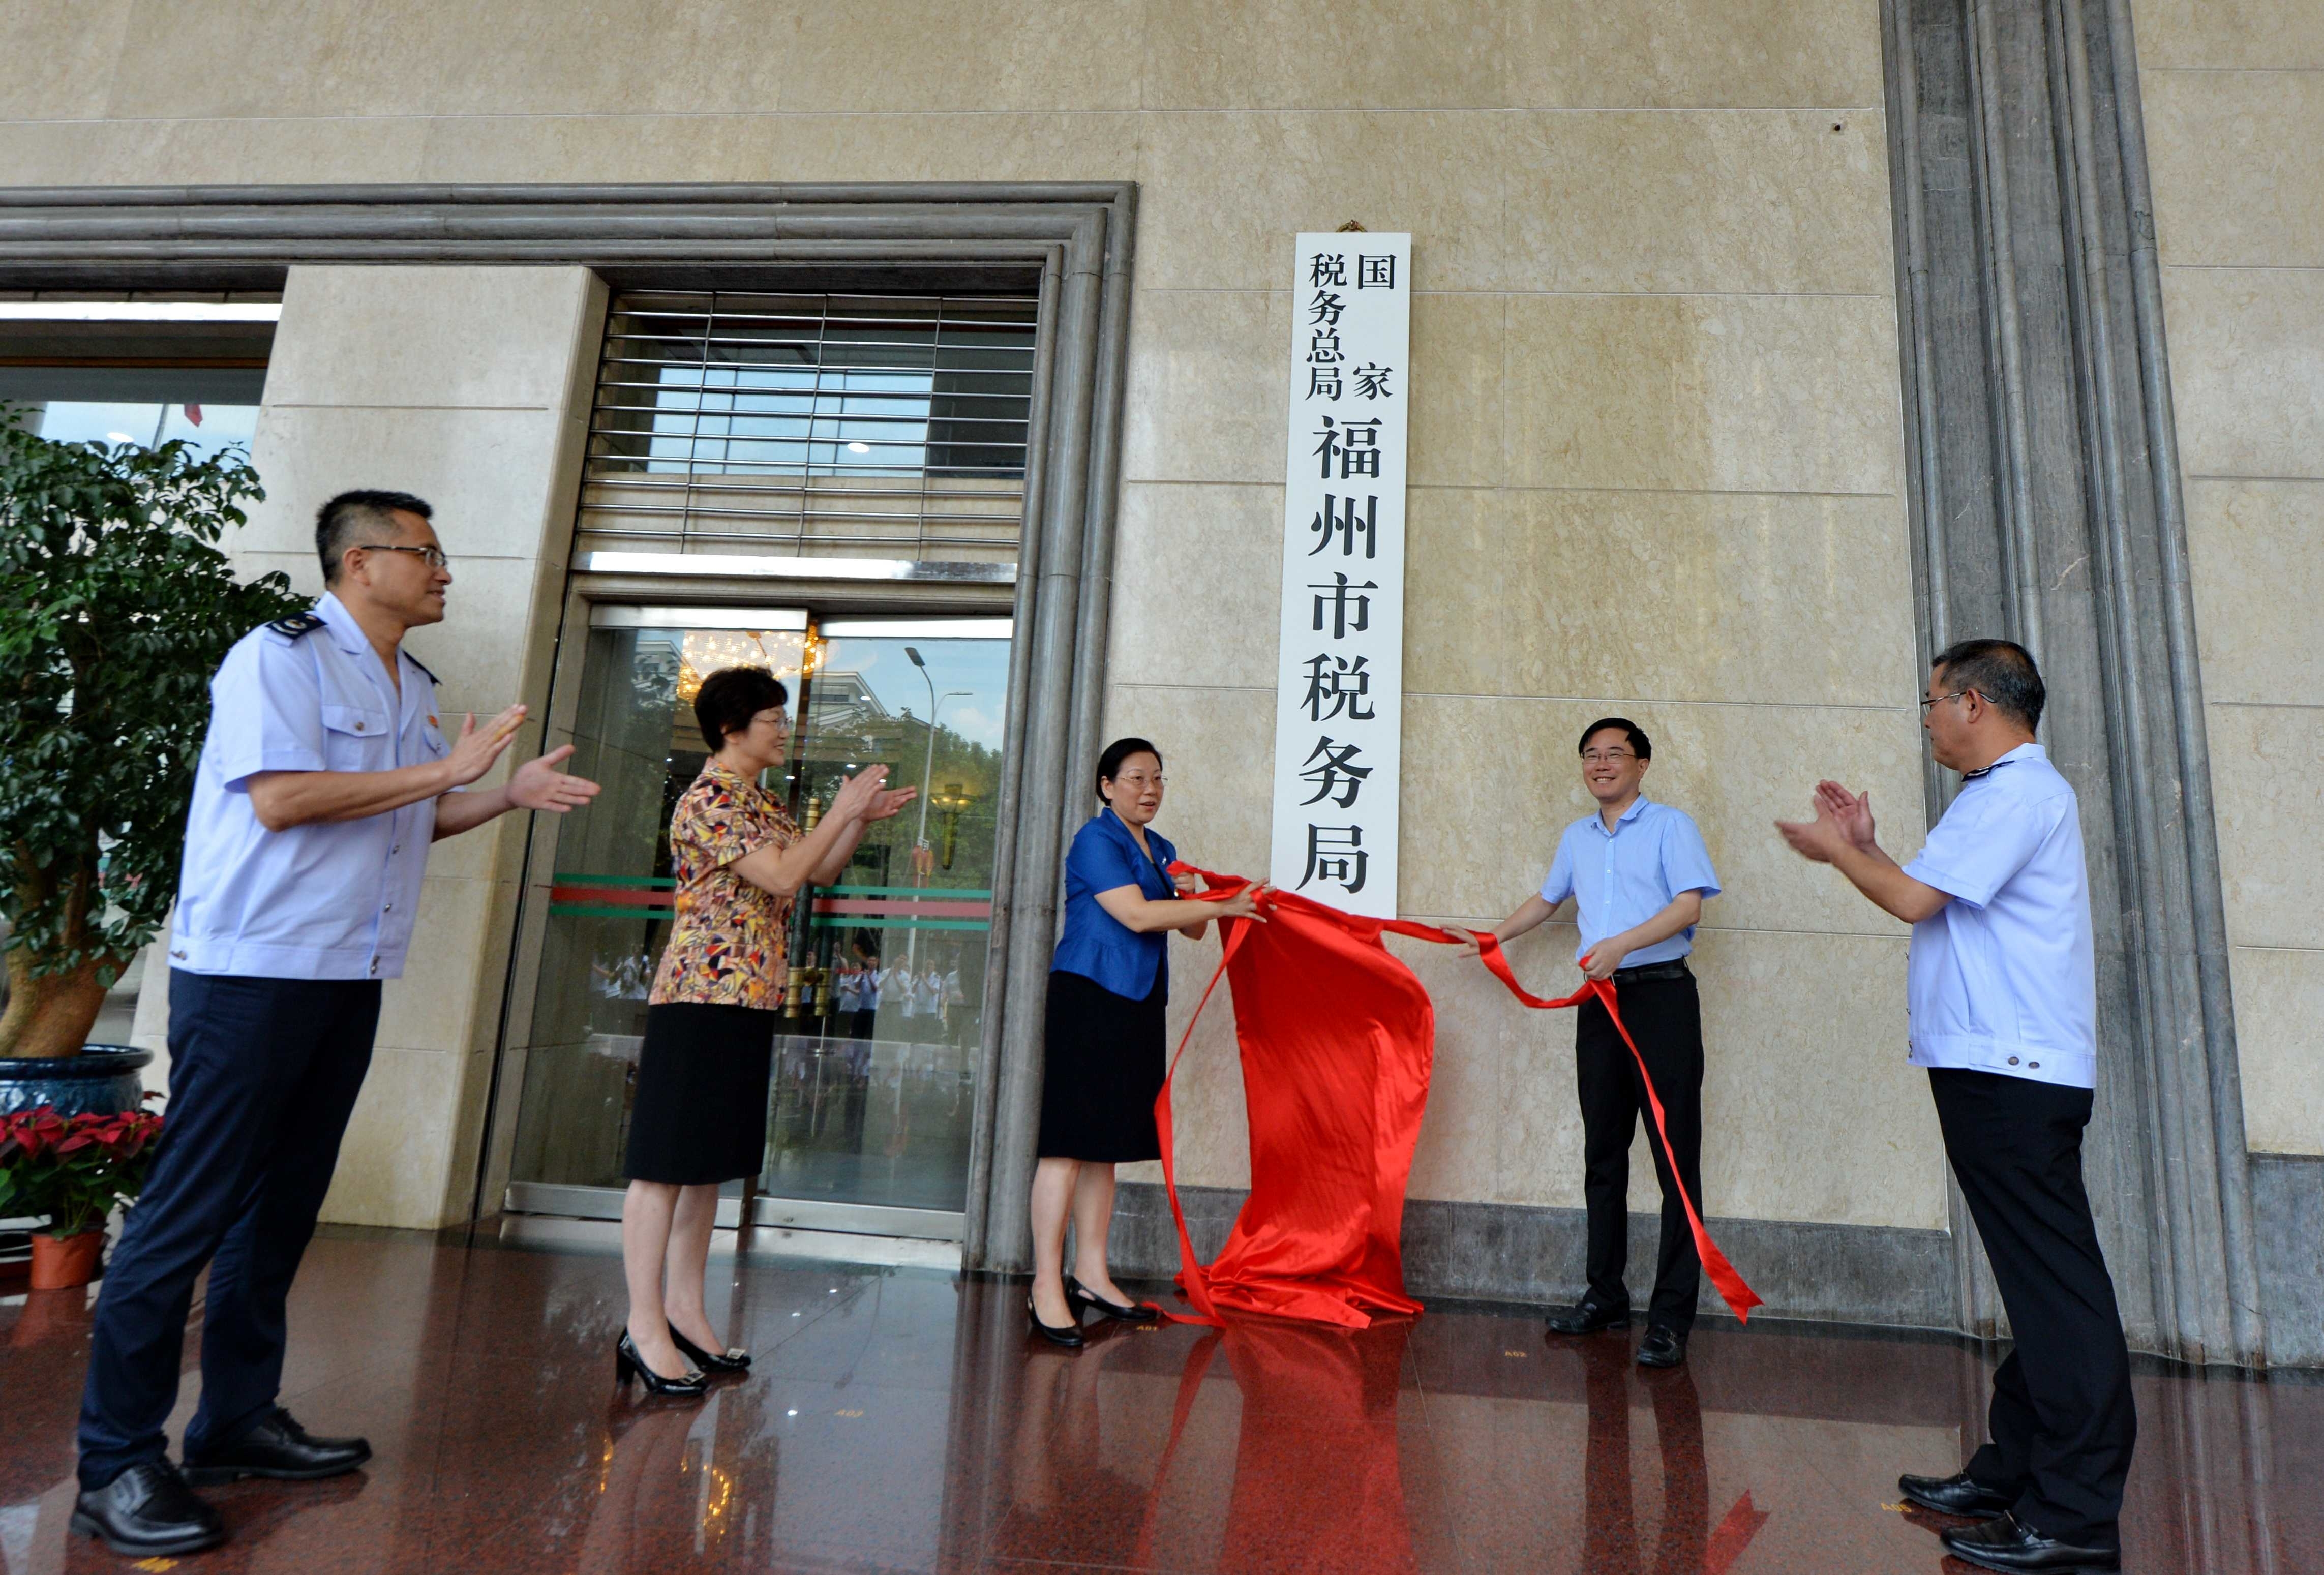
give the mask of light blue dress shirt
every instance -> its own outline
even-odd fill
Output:
[[[363,819],[269,831],[258,821],[246,788],[253,774],[280,770],[379,771],[441,760],[449,751],[439,724],[433,675],[400,650],[401,695],[358,624],[334,595],[326,594],[314,610],[325,626],[295,638],[267,625],[246,635],[232,649],[211,682],[211,719],[194,786],[169,953],[171,966],[191,972],[309,980],[387,979],[401,976],[436,819],[433,798]]]
[[[1108,806],[1077,831],[1065,860],[1065,923],[1053,958],[1053,970],[1082,974],[1115,994],[1140,1002],[1155,989],[1158,974],[1167,992],[1167,935],[1162,932],[1140,934],[1120,923],[1095,900],[1098,893],[1134,885],[1150,900],[1170,900],[1178,895],[1167,869],[1177,857],[1175,846],[1148,827],[1146,835],[1151,856],[1142,851],[1127,824]]]
[[[2096,1000],[2093,939],[2087,873],[2075,793],[2037,743],[2013,749],[1987,770],[1969,777],[1905,873],[1953,898],[1935,915],[1915,925],[1910,944],[1908,980],[1912,1063],[1920,1066],[1971,1069],[2077,1088],[2094,1088]]]
[[[1569,826],[1560,839],[1552,866],[1540,889],[1541,898],[1554,906],[1570,896],[1576,899],[1580,937],[1575,959],[1586,956],[1601,939],[1632,928],[1668,906],[1681,893],[1694,889],[1708,900],[1720,890],[1708,851],[1693,821],[1683,812],[1640,797],[1620,815],[1611,834],[1595,812]],[[1691,953],[1693,926],[1672,936],[1628,953],[1620,965],[1627,968],[1677,960]]]

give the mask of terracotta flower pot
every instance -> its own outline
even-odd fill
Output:
[[[31,1290],[62,1290],[86,1285],[97,1277],[105,1242],[105,1232],[101,1229],[60,1237],[39,1231],[32,1236]]]

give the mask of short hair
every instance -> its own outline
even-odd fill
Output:
[[[1941,671],[1956,692],[1976,692],[1994,708],[2030,731],[2037,730],[2046,700],[2046,690],[2032,655],[2021,645],[2003,639],[1973,639],[1955,642],[1932,659],[1932,671]]]
[[[432,520],[432,505],[413,494],[392,491],[359,489],[340,493],[323,504],[317,516],[316,544],[327,585],[337,582],[344,553],[351,547],[374,544],[393,534],[397,528],[391,515],[397,511],[410,512],[424,520]]]
[[[788,705],[788,688],[766,668],[752,666],[739,666],[717,669],[703,678],[693,705],[703,736],[713,752],[724,748],[728,735],[747,731],[760,711]]]
[[[1647,734],[1637,724],[1627,718],[1614,716],[1602,718],[1590,724],[1584,731],[1577,746],[1577,755],[1585,751],[1590,739],[1601,731],[1618,729],[1626,733],[1628,741],[1636,755],[1642,760],[1651,760],[1653,748]]]
[[[1129,758],[1141,752],[1153,754],[1160,766],[1162,756],[1157,747],[1144,738],[1132,736],[1118,739],[1107,746],[1102,754],[1096,769],[1095,784],[1097,797],[1103,799],[1103,785],[1117,777]]]

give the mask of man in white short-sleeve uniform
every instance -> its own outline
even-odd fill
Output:
[[[371,1453],[364,1440],[312,1438],[276,1402],[285,1345],[285,1299],[323,1201],[371,1054],[383,981],[402,973],[429,844],[516,808],[564,812],[595,795],[595,786],[557,770],[570,747],[525,764],[503,788],[464,793],[506,750],[524,715],[522,705],[445,739],[431,674],[401,646],[408,630],[442,621],[450,575],[424,501],[401,493],[348,492],[322,506],[316,534],[327,591],[314,610],[254,630],[232,649],[211,682],[211,718],[189,807],[180,890],[169,942],[171,1094],[153,1168],[102,1284],[80,1421],[77,1529],[134,1558],[195,1552],[225,1538],[217,1513],[186,1484],[252,1477],[307,1481],[356,1469]],[[185,1430],[183,1477],[169,1462],[164,1424],[173,1406],[193,1283],[207,1265],[200,1406]]]
[[[2046,695],[2031,655],[2013,642],[1982,640],[1956,643],[1935,659],[1922,710],[1937,763],[1962,773],[1962,786],[1917,858],[1901,869],[1877,847],[1868,799],[1830,781],[1818,785],[1814,822],[1777,824],[1797,852],[1836,867],[1881,908],[1913,924],[1908,981],[1912,1064],[1927,1068],[1946,1147],[2010,1318],[2015,1346],[1996,1374],[1987,1441],[1953,1478],[1902,1477],[1904,1496],[1925,1507],[1986,1522],[1942,1534],[1948,1550],[1973,1564],[2010,1571],[2113,1568],[2119,1562],[2118,1515],[2136,1432],[2126,1339],[2082,1178],[2081,1148],[2095,1085],[2096,986],[2088,878],[2074,791],[2034,738]]]

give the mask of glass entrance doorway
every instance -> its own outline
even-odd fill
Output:
[[[617,1213],[622,1155],[649,991],[670,926],[674,899],[667,834],[672,807],[707,757],[691,705],[704,676],[729,665],[766,667],[790,688],[797,709],[791,760],[762,783],[812,827],[846,774],[885,763],[891,786],[919,786],[918,801],[867,833],[839,883],[802,893],[797,905],[770,1106],[760,1218],[847,1227],[850,1211],[858,1228],[912,1233],[907,1211],[930,1211],[927,1234],[957,1235],[939,1220],[964,1209],[983,1009],[1010,651],[1007,619],[830,620],[799,608],[661,608],[597,605],[581,661],[572,769],[602,783],[603,794],[554,828],[554,871],[530,1027],[512,1172],[511,1206],[566,1213]]]

